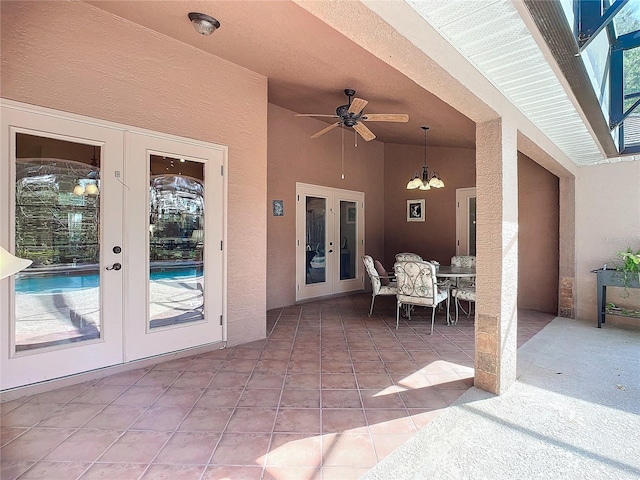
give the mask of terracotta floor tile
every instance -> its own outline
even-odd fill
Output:
[[[214,465],[207,467],[202,477],[202,480],[259,480],[262,478],[263,468],[262,466],[248,466],[226,465]]]
[[[373,409],[380,408],[385,409],[404,408],[404,404],[399,394],[395,392],[375,389],[364,389],[360,391],[362,402],[365,409]]]
[[[196,432],[176,432],[170,439],[154,460],[155,464],[169,464],[206,465],[208,462],[219,440],[221,435],[216,433]]]
[[[285,388],[306,389],[320,389],[320,374],[291,373],[287,373],[285,381]]]
[[[322,389],[356,389],[356,376],[352,373],[345,373],[327,374],[323,373],[321,377],[321,381]]]
[[[109,405],[90,420],[84,424],[83,428],[108,429],[126,429],[132,424],[146,411],[147,407],[143,406],[113,405]]]
[[[20,475],[30,468],[36,462],[24,461],[13,461],[3,460],[0,464],[0,477],[4,480],[13,480],[17,479]]]
[[[246,388],[248,389],[267,388],[282,389],[284,383],[285,377],[284,373],[274,373],[257,371],[252,374],[247,383]]]
[[[238,404],[239,407],[277,407],[280,402],[280,397],[282,393],[282,389],[264,388],[255,388],[251,389],[248,385],[247,388],[242,394]]]
[[[171,387],[188,388],[200,388],[204,389],[208,386],[215,375],[216,372],[204,371],[187,371],[180,374]]]
[[[225,432],[272,433],[277,410],[274,408],[236,408],[226,428]]]
[[[298,466],[294,467],[278,466],[267,466],[262,480],[322,480],[322,471],[320,467],[302,467]]]
[[[90,467],[91,463],[67,462],[60,463],[43,461],[37,463],[20,476],[20,480],[33,480],[37,479],[56,480],[68,480],[71,478],[77,478]]]
[[[137,431],[130,431],[121,436],[103,455],[99,460],[100,462],[121,463],[150,463],[170,437],[171,433],[165,432]]]
[[[322,412],[322,433],[341,433],[345,432],[356,433],[368,433],[367,424],[363,409],[324,409]]]
[[[40,459],[47,453],[62,442],[76,430],[65,428],[33,428],[0,449],[0,458],[2,462],[27,461],[36,461]]]
[[[318,435],[275,433],[272,438],[269,452],[266,459],[267,469],[272,466],[318,467],[321,463],[321,437]]]
[[[289,388],[284,388],[282,394],[279,405],[286,408],[320,408],[320,390],[305,390]]]
[[[137,386],[162,387],[165,388],[169,387],[178,377],[180,373],[173,370],[152,370],[139,379],[136,383]]]
[[[176,465],[152,464],[140,479],[143,480],[155,480],[159,479],[176,480],[200,480],[202,474],[206,467],[207,466],[187,465]]]
[[[350,466],[346,467],[340,466],[323,466],[321,470],[322,470],[322,480],[357,480],[369,470],[369,467],[356,467]]]
[[[320,409],[285,409],[281,408],[278,411],[274,428],[274,432],[297,433],[319,434],[321,430],[320,427]]]
[[[44,461],[84,462],[92,463],[106,451],[124,432],[120,430],[99,430],[81,429],[66,439],[44,457]]]
[[[80,427],[105,408],[105,405],[97,404],[79,404],[69,403],[54,412],[38,424],[39,427]]]
[[[87,389],[81,394],[72,399],[71,403],[102,404],[106,405],[109,404],[129,388],[128,386],[118,385],[96,385]]]
[[[208,388],[196,404],[197,407],[207,408],[222,407],[234,407],[236,406],[243,391],[242,389],[222,389]]]
[[[369,427],[370,434],[416,433],[417,429],[414,423],[410,417],[408,417],[407,410],[403,409],[365,409],[365,414]]]
[[[95,463],[81,476],[79,480],[106,480],[110,479],[127,480],[138,480],[147,467],[147,464]]]
[[[170,387],[154,402],[153,406],[158,407],[185,407],[192,408],[200,398],[204,392],[204,388],[186,388]]]
[[[122,405],[129,405],[133,406],[138,405],[143,405],[150,406],[158,397],[164,393],[165,389],[166,388],[149,386],[136,386],[134,385],[114,400],[113,404]]]
[[[352,390],[347,389],[335,390],[324,389],[321,391],[322,401],[322,408],[362,408],[362,403],[359,391],[354,389]]]
[[[375,451],[377,456],[377,460],[380,461],[411,438],[416,433],[413,432],[409,433],[396,433],[372,434],[371,436]]]
[[[340,433],[342,434],[326,435],[323,436],[322,450],[323,466],[371,467],[376,464],[377,459],[374,448],[369,434],[359,433]]]
[[[210,462],[212,464],[233,465],[260,466],[264,465],[264,460],[266,456],[271,437],[271,434],[257,433],[224,433],[216,449]]]
[[[63,404],[51,403],[30,402],[13,409],[9,412],[0,417],[0,425],[3,427],[31,427],[50,416],[54,412],[64,406]]]
[[[0,446],[3,446],[10,442],[24,433],[29,430],[27,428],[13,427],[0,427]]]
[[[222,432],[225,428],[233,412],[233,408],[208,408],[194,407],[188,414],[178,428],[179,431],[208,432]]]
[[[174,431],[190,411],[190,407],[157,407],[155,406],[150,408],[128,428],[132,430],[149,430],[169,432]]]

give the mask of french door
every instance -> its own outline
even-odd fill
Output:
[[[1,116],[0,213],[0,244],[12,253],[34,261],[27,269],[0,281],[0,391],[183,349],[219,342],[223,340],[223,238],[225,186],[222,175],[226,152],[224,147],[148,132],[133,132],[123,126],[3,100]]]
[[[3,280],[0,287],[1,303],[1,346],[0,389],[6,389],[120,363],[123,357],[122,328],[123,301],[122,296],[123,271],[108,267],[122,261],[122,254],[116,252],[122,245],[123,189],[114,173],[123,169],[123,139],[121,131],[72,120],[3,106],[1,118],[2,132],[1,174],[3,195],[1,207],[2,243],[11,253],[34,261],[25,271]]]
[[[363,289],[364,283],[361,258],[364,253],[364,193],[306,184],[296,183],[296,248],[297,252],[296,259],[296,301],[301,300]]]
[[[126,144],[128,162],[125,167],[125,179],[129,186],[125,192],[125,204],[129,206],[126,217],[127,262],[135,267],[127,269],[125,276],[125,298],[128,320],[125,325],[126,347],[125,355],[128,361],[215,342],[222,341],[223,307],[222,297],[223,285],[222,217],[224,196],[222,169],[225,150],[206,145],[180,142],[150,135],[128,132]]]
[[[456,190],[456,232],[457,236],[456,247],[456,255],[476,255],[476,187],[470,188],[462,188]]]

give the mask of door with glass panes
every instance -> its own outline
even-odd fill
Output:
[[[226,155],[225,147],[149,132],[131,132],[124,126],[3,100],[0,175],[4,196],[0,205],[0,224],[9,226],[0,230],[0,244],[13,254],[33,261],[28,268],[0,281],[0,390],[8,389],[119,364],[138,359],[220,342],[223,337],[223,238],[224,193],[223,166]]]
[[[296,300],[300,300],[364,289],[363,268],[361,260],[364,250],[364,193],[307,184],[297,183],[296,188],[296,247],[297,251],[296,262]]]

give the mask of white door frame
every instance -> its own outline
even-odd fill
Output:
[[[469,255],[469,234],[469,199],[476,197],[476,187],[471,187],[469,188],[462,188],[456,189],[456,255]]]
[[[364,254],[364,193],[297,182],[296,187],[296,301],[311,299],[344,292],[362,290],[364,286],[363,264],[359,260]],[[325,282],[310,284],[306,283],[307,252],[306,237],[306,196],[325,198],[327,203],[325,230]],[[341,242],[340,235],[340,201],[352,202],[356,204],[356,239],[354,247],[355,263],[355,273],[354,278],[340,279]]]

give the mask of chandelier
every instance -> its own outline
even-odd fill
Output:
[[[413,173],[410,180],[407,184],[406,188],[409,190],[416,189],[425,190],[429,190],[432,188],[443,188],[445,185],[438,173],[434,171],[429,174],[427,163],[427,131],[430,127],[424,126],[420,127],[424,130],[424,163],[421,174],[419,171]]]

